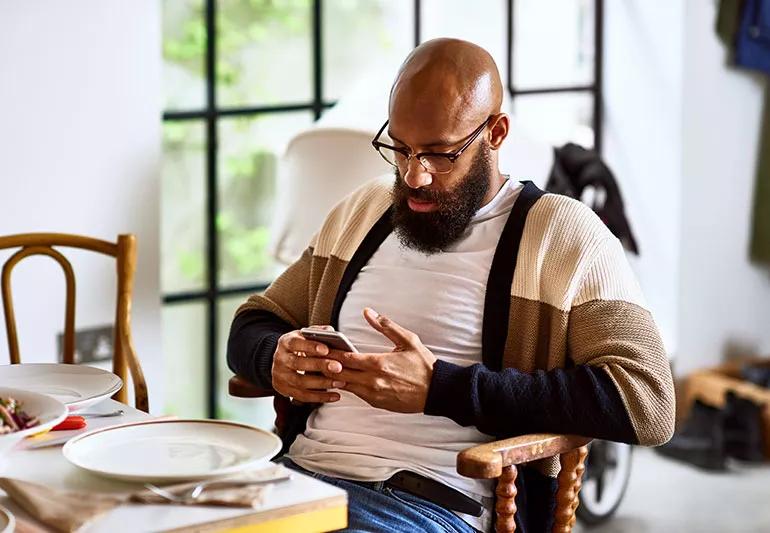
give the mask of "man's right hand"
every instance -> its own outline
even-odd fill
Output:
[[[324,376],[321,372],[334,373],[342,372],[342,365],[337,361],[325,358],[329,353],[329,348],[324,344],[305,339],[298,329],[280,336],[273,359],[272,370],[272,385],[275,391],[282,395],[304,403],[322,403],[338,401],[341,396],[336,392],[329,392],[328,389],[339,388],[345,386],[345,382]]]

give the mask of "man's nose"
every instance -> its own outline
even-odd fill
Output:
[[[433,177],[425,168],[417,158],[411,158],[408,162],[406,171],[403,176],[404,181],[406,185],[413,189],[417,189],[431,184]]]

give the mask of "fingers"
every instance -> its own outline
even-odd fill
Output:
[[[336,360],[330,359],[325,359],[317,357],[303,357],[292,354],[286,359],[286,366],[294,371],[313,372],[320,372],[332,374],[339,373],[342,369],[342,364]]]
[[[340,389],[346,385],[345,381],[316,374],[300,374],[292,370],[284,369],[273,372],[273,388],[282,395],[306,403],[321,403],[339,401],[340,394],[326,389]]]
[[[375,329],[381,333],[383,333],[383,329],[380,324],[379,320],[381,316],[376,311],[368,307],[363,309],[363,315],[367,322]]]
[[[315,389],[320,390],[336,388],[340,388],[346,385],[344,381],[334,378],[329,378],[323,375],[311,374],[301,374],[295,372],[287,374],[284,378],[289,386],[296,389],[307,390]]]
[[[324,403],[338,401],[340,397],[339,393],[327,390],[344,387],[345,382],[334,377],[335,374],[342,370],[342,365],[337,361],[323,357],[330,351],[327,346],[317,342],[310,341],[301,336],[300,331],[293,331],[282,336],[279,340],[272,366],[272,383],[275,390],[282,395],[293,399],[295,403]],[[296,352],[303,352],[303,356],[299,356]],[[329,375],[323,375],[321,371]]]
[[[379,354],[365,354],[361,353],[345,352],[337,350],[330,350],[327,358],[341,363],[342,367],[359,370],[364,370],[377,368],[377,362],[381,355]]]
[[[336,392],[331,392],[307,390],[288,388],[285,392],[281,392],[282,395],[290,397],[299,402],[306,403],[327,403],[339,401],[340,397],[340,394]]]
[[[341,372],[333,374],[329,373],[324,373],[324,376],[336,382],[343,382],[348,385],[353,384],[370,384],[373,379],[371,373],[363,371],[357,370],[343,369]]]
[[[363,312],[364,317],[371,326],[390,340],[397,346],[410,346],[416,341],[417,337],[414,333],[404,328],[385,316],[379,314],[371,308],[365,308]]]
[[[296,353],[301,352],[308,356],[326,356],[330,349],[324,344],[305,339],[298,331],[293,331],[282,336],[279,340],[279,347],[287,351]]]

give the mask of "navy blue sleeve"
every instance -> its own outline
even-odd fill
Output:
[[[424,412],[429,415],[445,416],[464,426],[475,426],[482,432],[498,438],[505,438],[532,433],[576,434],[595,438],[637,444],[637,438],[622,400],[608,374],[600,368],[586,365],[528,373],[509,368],[499,371],[492,371],[480,363],[465,368],[442,360],[436,360]]]
[[[272,362],[279,338],[284,334],[295,329],[288,323],[269,312],[256,310],[243,312],[236,316],[231,326],[227,349],[227,360],[229,368],[236,374],[263,388],[272,389],[272,378],[271,374]]]

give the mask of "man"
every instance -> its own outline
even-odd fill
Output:
[[[501,112],[502,86],[494,61],[485,50],[461,40],[437,39],[418,46],[402,65],[391,91],[389,119],[372,144],[395,167],[395,180],[377,180],[348,196],[331,213],[305,253],[261,295],[254,295],[237,310],[229,341],[228,360],[233,371],[294,400],[311,405],[312,412],[286,453],[286,465],[307,470],[348,490],[351,531],[457,531],[490,530],[494,514],[492,481],[464,478],[455,471],[456,453],[473,445],[532,432],[569,433],[645,445],[658,445],[669,439],[673,429],[673,383],[661,340],[617,239],[585,205],[561,195],[544,194],[533,185],[515,182],[498,172],[497,153],[508,132],[509,118]],[[519,469],[518,531],[540,531],[548,528],[556,485],[553,461]],[[338,328],[355,344],[360,353],[344,353],[304,339],[298,330],[309,325]]]

